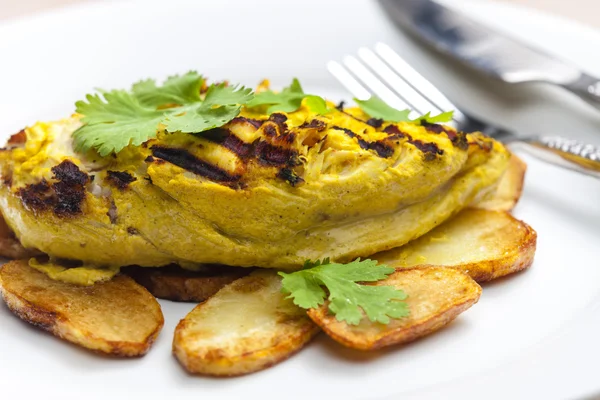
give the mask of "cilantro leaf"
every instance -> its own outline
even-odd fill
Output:
[[[363,317],[362,310],[371,321],[385,324],[389,323],[390,318],[400,318],[409,315],[408,305],[402,301],[406,299],[406,294],[402,291],[390,286],[370,286],[358,284],[357,282],[375,282],[385,278],[395,270],[384,265],[377,265],[377,261],[359,259],[347,264],[332,263],[327,259],[322,262],[307,262],[302,270],[291,273],[278,272],[282,278],[282,290],[287,293],[296,305],[306,309],[315,308],[323,304],[327,295],[322,286],[328,289],[329,310],[336,315],[336,319],[356,326]]]
[[[303,100],[306,99],[306,104],[312,111],[320,114],[324,114],[328,111],[325,100],[319,96],[304,93],[304,92],[297,78],[294,78],[291,84],[280,92],[276,93],[270,90],[256,94],[253,100],[248,102],[246,106],[250,108],[266,105],[268,105],[266,112],[269,114],[276,112],[294,112],[300,108]]]
[[[448,111],[435,116],[431,116],[429,112],[426,114],[422,116],[417,119],[419,121],[424,121],[427,123],[444,123],[449,122],[452,120],[453,116],[453,111]]]
[[[429,112],[426,114],[412,120],[409,117],[410,109],[398,110],[390,106],[378,97],[376,96],[372,96],[367,100],[361,100],[354,98],[354,100],[366,114],[373,118],[383,119],[384,121],[401,122],[417,122],[424,121],[428,123],[446,123],[451,121],[453,117],[453,111],[444,112],[436,116],[431,116]]]
[[[366,114],[373,118],[382,119],[385,121],[401,122],[410,121],[409,117],[410,110],[407,109],[403,110],[398,110],[391,107],[377,96],[372,96],[367,100],[361,100],[354,98],[354,100]]]
[[[200,90],[204,82],[203,77],[193,70],[183,75],[179,76],[178,75],[169,77],[165,81],[162,86],[157,86],[154,80],[150,79],[135,83],[132,87],[132,93],[139,101],[144,106],[156,108],[162,105],[174,104],[181,105],[201,101],[200,96]]]
[[[170,132],[198,133],[224,125],[238,115],[242,105],[252,99],[253,95],[251,89],[232,87],[223,84],[210,86],[203,100],[200,95],[200,89],[204,83],[203,77],[192,70],[185,75],[169,77],[160,87],[152,80],[141,81],[133,85],[131,91],[115,90],[93,95],[87,95],[85,100],[76,102],[76,112],[82,114],[82,121],[84,125],[74,132],[74,144],[77,151],[85,151],[95,148],[102,157],[114,152],[118,152],[130,144],[137,146],[156,136],[160,124]]]
[[[117,152],[130,144],[137,146],[150,139],[155,137],[158,125],[162,118],[163,112],[150,109],[141,105],[137,98],[125,91],[119,90],[114,90],[103,94],[103,99],[99,94],[86,96],[87,101],[80,101],[76,103],[77,112],[83,115],[81,121],[85,124],[74,132],[74,146],[77,151],[86,151],[94,147],[102,157],[114,151]]]
[[[237,116],[241,110],[241,105],[252,99],[253,95],[251,89],[226,86],[223,84],[219,85],[211,85],[208,89],[204,101],[191,103],[189,106],[165,110],[168,112],[164,123],[168,131],[173,132],[178,131],[186,133],[196,133],[222,126]]]

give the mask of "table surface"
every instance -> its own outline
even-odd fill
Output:
[[[562,0],[497,0],[500,1],[527,6],[575,20],[600,29],[600,18],[596,17],[600,14],[600,0],[572,0],[568,1]],[[0,21],[16,17],[20,17],[51,9],[91,0],[0,0]]]

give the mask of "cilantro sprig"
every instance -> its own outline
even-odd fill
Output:
[[[282,278],[282,289],[295,304],[304,309],[316,308],[324,303],[326,298],[330,301],[329,306],[329,311],[336,315],[336,319],[357,326],[363,317],[363,312],[371,321],[385,324],[389,323],[390,318],[401,318],[410,315],[407,303],[403,301],[408,297],[403,291],[390,286],[378,286],[362,285],[357,282],[374,282],[384,279],[395,269],[384,265],[377,265],[376,261],[358,259],[347,264],[331,263],[328,258],[322,262],[306,262],[303,269],[292,273],[278,272]]]
[[[377,96],[372,96],[367,100],[360,100],[355,98],[354,100],[364,112],[372,118],[383,119],[384,121],[401,122],[412,122],[419,123],[423,121],[427,123],[446,123],[451,121],[453,117],[453,111],[445,112],[435,116],[431,116],[429,112],[415,119],[411,120],[409,116],[411,110],[407,109],[401,110],[396,109],[390,106]]]
[[[252,100],[248,102],[246,106],[250,108],[267,105],[267,113],[270,114],[276,112],[294,112],[300,108],[304,99],[310,110],[319,114],[325,114],[328,110],[325,100],[319,96],[305,93],[297,78],[294,78],[291,84],[287,87],[276,93],[270,90],[256,94]]]
[[[209,87],[203,100],[200,89],[204,83],[203,77],[193,71],[183,75],[170,77],[160,87],[152,80],[141,81],[133,85],[131,91],[113,90],[86,96],[86,100],[78,101],[76,105],[76,112],[82,114],[83,125],[73,133],[75,149],[79,151],[87,151],[93,148],[103,157],[113,152],[117,153],[130,144],[137,146],[150,139],[155,137],[160,126],[170,132],[198,133],[214,128],[222,126],[240,114],[241,106],[253,98],[252,90],[244,87],[234,87],[223,84],[214,84]]]

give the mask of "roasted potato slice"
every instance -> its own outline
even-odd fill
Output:
[[[0,292],[9,309],[23,320],[40,327],[63,339],[94,351],[122,357],[141,356],[147,352],[161,330],[164,322],[163,316],[158,302],[148,291],[127,276],[120,275],[109,281],[90,286],[78,286],[53,280],[29,266],[26,260],[8,262],[0,270]]]
[[[273,365],[287,358],[302,348],[320,329],[308,318],[305,311],[295,305],[281,293],[281,278],[273,271],[260,270],[233,282],[221,289],[217,294],[195,308],[179,323],[175,331],[173,350],[176,357],[187,370],[192,373],[219,376],[236,376],[258,371]]]
[[[158,268],[136,267],[129,267],[123,270],[128,275],[132,277],[135,281],[143,286],[151,293],[158,298],[184,302],[203,302],[216,293],[226,285],[248,274],[250,270],[246,268],[239,268],[222,266],[214,267],[208,267],[200,271],[191,271],[185,270],[177,266],[169,266]]]
[[[42,253],[34,249],[28,249],[22,246],[19,240],[15,236],[12,230],[9,228],[1,214],[0,215],[0,257],[3,257],[11,259],[20,259],[33,257],[42,254]]]
[[[466,209],[453,218],[421,237],[403,246],[370,257],[395,268],[409,268],[417,266],[443,266],[458,269],[467,273],[478,282],[484,282],[525,269],[532,264],[536,250],[537,234],[530,226],[516,219],[507,212],[475,209]]]
[[[492,197],[475,205],[476,208],[501,211],[510,211],[515,207],[519,200],[522,193],[527,166],[524,161],[514,154],[511,154],[509,165],[498,186]]]
[[[328,302],[316,309],[309,309],[308,316],[332,338],[345,346],[361,350],[372,350],[396,344],[407,343],[438,330],[453,320],[461,313],[478,301],[481,293],[481,287],[467,275],[460,271],[441,267],[430,267],[402,270],[396,271],[384,280],[373,283],[377,285],[389,285],[403,290],[408,296],[406,300],[411,314],[406,318],[392,319],[388,325],[370,322],[366,317],[357,325],[350,325],[345,322],[338,321],[335,316],[330,314],[328,310]]]

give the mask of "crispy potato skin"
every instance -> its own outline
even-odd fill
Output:
[[[181,364],[191,373],[216,376],[237,376],[259,371],[285,360],[298,351],[318,333],[319,329],[306,315],[304,311],[296,306],[280,292],[280,278],[272,271],[256,271],[250,275],[237,280],[225,287],[210,299],[194,308],[177,326],[173,342],[173,352]]]
[[[406,268],[440,266],[457,269],[467,273],[475,280],[481,283],[523,270],[531,266],[534,260],[537,241],[537,233],[533,228],[504,211],[492,211],[471,208],[464,210],[456,216],[422,237],[404,246],[374,255],[373,258],[394,268]]]
[[[500,180],[497,188],[492,197],[476,204],[473,207],[491,210],[502,211],[512,211],[517,204],[522,194],[527,166],[525,162],[513,153],[511,153],[511,157],[509,163],[508,168]]]
[[[392,345],[408,343],[438,330],[445,326],[478,301],[481,293],[481,287],[467,275],[454,269],[430,267],[400,270],[392,274],[385,280],[375,283],[375,285],[391,285],[403,290],[408,296],[407,301],[411,314],[407,318],[393,319],[387,325],[371,322],[365,318],[356,327],[343,322],[337,321],[336,317],[328,312],[328,302],[316,309],[309,309],[308,316],[331,337],[338,342],[345,346],[361,350],[373,350]]]
[[[153,268],[134,267],[125,269],[125,273],[130,276],[138,283],[143,286],[157,298],[181,302],[203,302],[215,294],[226,285],[248,274],[251,270],[239,268],[228,268],[221,266],[204,271],[197,272],[184,270],[176,266]]]
[[[153,296],[127,276],[118,276],[110,281],[87,287],[76,286],[52,280],[45,275],[28,266],[27,261],[21,260],[6,263],[0,271],[0,292],[9,309],[20,318],[65,340],[94,351],[118,357],[131,357],[145,355],[162,329],[164,320],[160,307]]]

